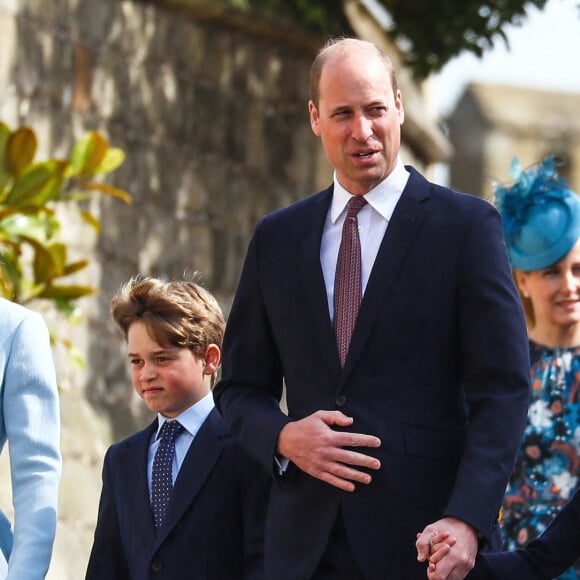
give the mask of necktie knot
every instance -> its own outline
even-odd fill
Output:
[[[177,421],[165,421],[165,422],[161,429],[160,436],[161,441],[174,443],[179,435],[185,428]]]
[[[346,218],[352,218],[356,216],[363,206],[367,203],[366,199],[362,196],[353,196],[349,201],[347,205],[347,213]]]

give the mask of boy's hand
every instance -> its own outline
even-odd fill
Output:
[[[436,564],[449,553],[452,547],[456,542],[456,538],[452,537],[449,532],[445,531],[438,534],[433,535],[430,540],[430,544],[431,552],[429,558],[429,563],[427,571],[428,580],[435,580],[435,575],[437,568]]]
[[[462,580],[473,567],[477,550],[477,536],[472,527],[459,519],[448,517],[427,526],[417,537],[416,546],[418,554],[418,561],[423,562],[429,560],[427,575],[430,580]],[[442,539],[441,534],[449,533],[447,539]]]

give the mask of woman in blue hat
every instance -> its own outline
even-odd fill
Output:
[[[538,165],[522,171],[516,159],[512,165],[512,175],[516,180],[514,184],[496,188],[496,201],[503,221],[506,244],[526,317],[530,342],[532,393],[527,423],[520,452],[504,498],[503,513],[503,530],[506,549],[513,550],[522,547],[542,533],[574,493],[580,478],[580,198],[572,191],[566,181],[558,177],[554,157],[548,157]],[[579,579],[580,566],[560,575],[561,579]],[[580,544],[577,553],[580,557]]]
[[[547,157],[538,165],[522,171],[517,160],[512,163],[513,184],[496,188],[496,200],[503,222],[506,245],[526,317],[530,344],[532,391],[527,423],[520,452],[504,498],[503,511],[503,531],[507,552],[480,554],[469,579],[536,580],[557,578],[568,580],[580,578],[580,562],[569,568],[580,556],[580,493],[573,495],[580,482],[580,199],[565,180],[558,178],[554,157]],[[453,547],[453,540],[445,532],[432,538],[429,578],[436,578],[436,563]]]

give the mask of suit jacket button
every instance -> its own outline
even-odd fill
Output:
[[[162,571],[163,569],[163,565],[161,561],[159,560],[154,560],[151,564],[151,569],[152,571],[157,573]]]
[[[345,405],[347,401],[347,397],[343,395],[339,395],[336,399],[335,402],[338,407],[341,407]]]

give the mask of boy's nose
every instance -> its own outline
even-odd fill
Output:
[[[148,381],[156,377],[156,371],[153,365],[148,365],[150,364],[145,363],[142,368],[141,371],[140,376],[141,374],[141,380],[146,381]]]

